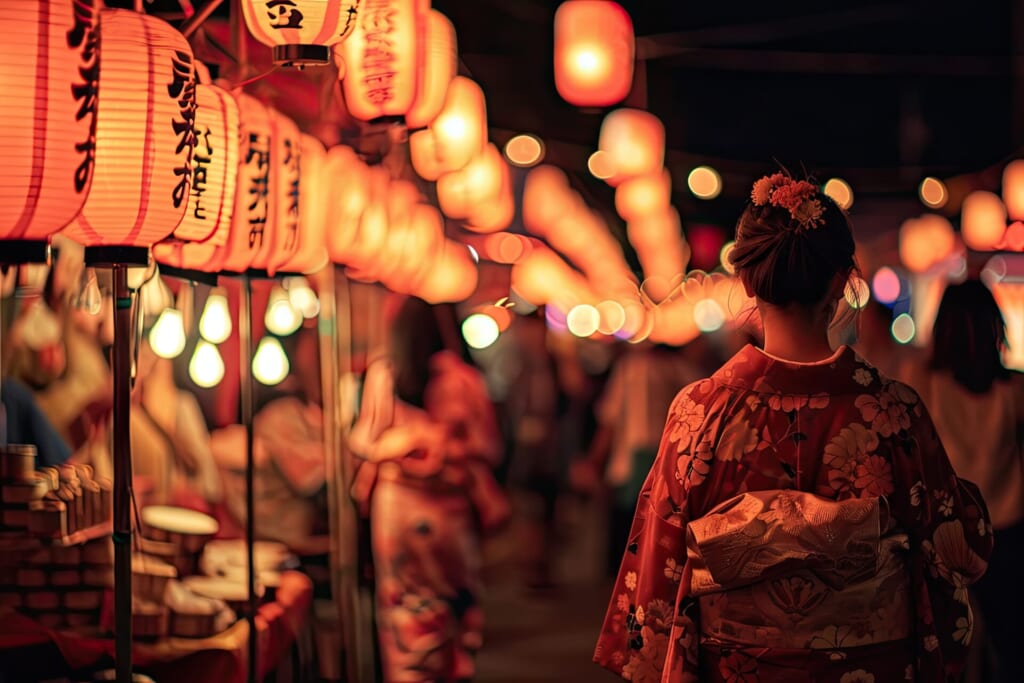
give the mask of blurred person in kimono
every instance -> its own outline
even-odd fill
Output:
[[[854,241],[844,212],[814,184],[777,173],[758,181],[737,226],[736,245],[729,258],[764,322],[764,349],[746,346],[709,378],[684,387],[670,408],[658,455],[640,495],[633,527],[595,654],[595,661],[632,681],[877,683],[956,680],[962,671],[973,628],[967,587],[983,575],[992,546],[992,529],[978,488],[955,475],[922,400],[909,386],[887,378],[845,346],[832,350],[828,332],[854,265]]]
[[[357,468],[352,494],[363,514],[369,518],[376,587],[377,623],[385,682],[451,682],[472,680],[475,670],[475,654],[482,645],[480,537],[497,529],[508,517],[508,501],[492,475],[501,453],[495,414],[481,374],[459,355],[453,307],[433,307],[413,297],[406,298],[392,321],[389,355],[368,364],[359,416],[349,435],[349,448],[356,458]]]

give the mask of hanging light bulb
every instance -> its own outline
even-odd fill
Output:
[[[267,305],[265,316],[265,324],[268,331],[276,335],[285,336],[292,334],[299,328],[303,320],[302,316],[293,306],[286,291],[279,285],[275,285],[272,290]]]
[[[193,382],[201,388],[211,388],[219,384],[223,379],[225,372],[224,362],[216,346],[208,341],[200,340],[197,345],[189,364],[189,374]]]
[[[88,275],[86,284],[80,298],[79,303],[81,309],[92,315],[98,315],[102,307],[102,295],[98,283],[97,277],[94,269],[90,268],[88,271]]]
[[[149,343],[155,354],[161,358],[172,359],[183,353],[186,343],[186,338],[181,311],[173,308],[167,308],[160,315],[149,334]]]
[[[228,339],[232,331],[232,323],[225,289],[215,288],[208,297],[199,323],[199,331],[202,337],[213,344],[220,344]]]
[[[264,385],[273,386],[283,381],[288,374],[290,369],[287,357],[279,341],[274,337],[267,336],[261,340],[252,361],[253,376]]]
[[[285,279],[284,286],[287,291],[289,300],[293,309],[301,313],[304,318],[309,319],[316,317],[320,310],[320,305],[316,294],[310,286],[307,279],[304,276]]]

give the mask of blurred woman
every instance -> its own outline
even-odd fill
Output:
[[[746,346],[710,377],[683,388],[670,408],[657,457],[641,493],[627,548],[595,654],[597,662],[632,681],[689,682],[833,683],[949,680],[961,675],[972,627],[966,587],[983,575],[991,546],[986,509],[975,486],[955,476],[922,401],[912,389],[881,374],[847,347],[831,349],[828,332],[849,278],[856,268],[852,233],[844,212],[815,185],[778,172],[757,182],[739,222],[731,260],[749,296],[754,297],[764,326],[764,348]]]
[[[498,527],[508,515],[508,504],[492,475],[500,454],[496,419],[481,376],[454,351],[455,339],[446,340],[444,330],[455,333],[454,319],[437,320],[443,310],[409,297],[392,323],[389,356],[370,364],[365,378],[360,415],[350,434],[349,445],[359,462],[352,494],[370,522],[377,600],[377,622],[385,682],[451,682],[472,680],[475,671],[474,656],[482,643],[482,615],[480,603],[480,535]]]
[[[1001,359],[1006,343],[1005,321],[993,295],[981,281],[972,280],[948,287],[939,307],[933,329],[930,357],[907,357],[898,363],[900,377],[920,392],[957,475],[977,483],[990,512],[996,543],[985,575],[974,589],[997,661],[998,681],[1024,681],[1024,663],[1014,651],[1020,615],[1024,609],[1024,589],[1017,574],[1024,561],[1024,459],[1022,432],[1024,425],[1024,376],[1006,369]]]

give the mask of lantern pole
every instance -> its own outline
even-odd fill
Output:
[[[131,547],[132,531],[131,524],[132,472],[130,430],[131,352],[132,325],[131,318],[131,295],[128,288],[126,263],[117,263],[112,268],[115,309],[114,313],[113,376],[113,532],[115,575],[115,652],[116,682],[129,683],[132,679],[132,600]]]
[[[240,276],[239,342],[240,358],[239,362],[241,417],[246,433],[246,468],[245,472],[246,506],[246,523],[245,528],[248,602],[247,607],[247,620],[249,628],[248,657],[248,682],[254,683],[258,680],[257,667],[258,663],[257,650],[258,635],[256,621],[257,604],[254,553],[255,522],[254,517],[254,391],[251,365],[253,357],[252,331],[251,281],[247,272]]]

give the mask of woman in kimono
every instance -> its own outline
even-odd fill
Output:
[[[448,349],[435,309],[420,300],[407,299],[393,325],[390,356],[371,363],[367,369],[359,417],[349,436],[349,448],[358,460],[352,495],[369,521],[376,587],[376,613],[384,680],[388,683],[454,683],[473,679],[475,654],[482,644],[480,536],[501,524],[508,515],[508,502],[492,475],[501,453],[496,420],[481,374]]]
[[[755,297],[764,328],[764,349],[746,346],[711,377],[683,388],[671,406],[656,460],[641,492],[629,541],[595,653],[595,661],[632,681],[880,683],[953,680],[960,674],[973,629],[966,588],[984,573],[993,540],[988,515],[976,486],[956,477],[921,400],[913,390],[884,376],[846,347],[830,349],[828,332],[849,276],[855,270],[853,237],[844,213],[813,184],[776,173],[757,182],[739,222],[731,260],[749,296]]]

